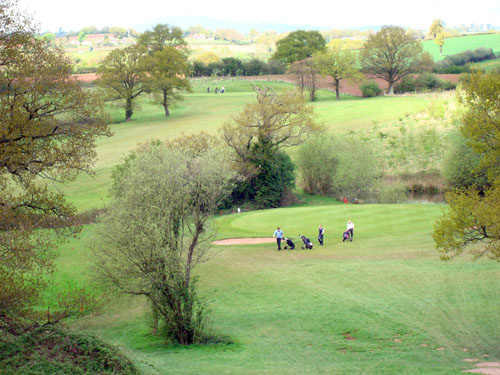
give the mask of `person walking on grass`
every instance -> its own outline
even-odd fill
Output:
[[[318,240],[320,244],[320,246],[323,246],[324,233],[324,229],[321,224],[319,227]]]
[[[353,235],[355,227],[354,223],[350,220],[348,220],[347,226],[347,230],[349,233],[349,240],[351,243],[353,239]]]
[[[273,238],[276,238],[278,249],[279,252],[281,249],[281,241],[283,237],[283,231],[278,226],[273,235]]]

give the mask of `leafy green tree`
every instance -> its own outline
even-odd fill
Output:
[[[448,211],[435,223],[433,236],[437,247],[441,253],[442,259],[448,259],[470,248],[477,258],[484,255],[500,261],[500,127],[500,75],[493,73],[484,74],[477,72],[469,75],[464,79],[460,99],[467,109],[464,115],[460,129],[462,135],[468,140],[471,147],[481,157],[479,168],[486,170],[488,177],[492,184],[491,189],[485,189],[482,193],[474,186],[466,189],[448,193],[446,197],[448,202]]]
[[[147,89],[153,93],[153,97],[163,105],[166,117],[170,115],[169,106],[173,103],[183,99],[182,93],[185,91],[191,92],[191,87],[187,77],[190,73],[190,67],[187,60],[188,55],[187,44],[183,37],[183,33],[181,29],[177,27],[173,27],[163,24],[158,24],[150,31],[144,32],[139,38],[138,44],[147,49],[149,55],[145,60],[145,67],[148,78]]]
[[[188,76],[190,71],[190,67],[184,54],[174,47],[166,46],[161,50],[155,51],[152,55],[147,58],[145,63],[147,67],[148,75],[148,88],[161,103],[163,105],[166,117],[170,115],[169,106],[175,102],[183,99],[182,93],[185,91],[191,92],[191,88]]]
[[[336,94],[336,99],[340,101],[340,82],[343,80],[359,80],[363,77],[357,66],[357,54],[354,52],[349,50],[329,49],[327,51],[318,53],[315,54],[313,59],[316,67],[322,76],[329,76],[333,78]]]
[[[214,212],[230,192],[232,187],[231,180],[234,175],[224,153],[216,148],[204,149],[185,147],[179,148],[155,142],[131,154],[114,172],[110,206],[97,230],[97,235],[92,245],[96,259],[97,270],[102,280],[123,293],[146,296],[154,311],[164,323],[168,337],[180,344],[189,345],[204,338],[203,329],[208,318],[205,303],[197,294],[196,279],[192,272],[200,261],[206,260],[214,234],[211,224]]]
[[[174,27],[164,24],[157,24],[152,31],[146,31],[139,36],[138,44],[145,46],[150,52],[154,52],[162,50],[166,47],[180,47],[183,52],[187,53],[186,46],[187,48],[187,43],[184,39],[182,29],[178,27]]]
[[[362,68],[365,72],[388,82],[388,95],[393,95],[393,87],[396,82],[408,75],[422,71],[432,69],[433,63],[431,56],[427,53],[423,52],[421,44],[408,35],[403,28],[394,26],[385,26],[377,33],[369,36],[364,48],[360,54],[360,60]]]
[[[290,169],[289,164],[285,157],[277,154],[284,148],[299,145],[311,134],[321,129],[314,121],[314,109],[306,104],[300,93],[292,91],[279,94],[269,88],[257,89],[257,102],[248,104],[242,112],[236,115],[222,127],[222,134],[225,141],[233,153],[236,167],[240,174],[246,180],[237,189],[243,199],[255,199],[259,191],[267,191],[272,193],[272,198],[265,197],[263,193],[258,194],[258,204],[264,207],[274,207],[280,200],[285,188],[291,186],[286,183],[280,185],[279,197],[271,187],[263,187],[267,183],[274,183],[274,176],[281,181],[290,181],[288,177]],[[283,175],[276,176],[274,167],[284,166]]]
[[[122,105],[125,109],[125,120],[128,121],[132,118],[134,107],[136,107],[135,100],[139,95],[149,91],[149,87],[148,66],[145,58],[147,54],[146,47],[139,45],[133,45],[123,49],[116,49],[110,52],[102,62],[99,67],[97,73],[99,77],[96,81],[97,85],[106,91],[108,99],[121,101]]]
[[[78,35],[78,41],[81,43],[86,39],[87,33],[83,31],[80,31]]]
[[[109,135],[105,113],[101,102],[90,92],[83,89],[71,75],[72,67],[64,52],[35,37],[35,31],[28,18],[17,10],[15,0],[0,4],[0,271],[0,330],[10,326],[32,309],[45,289],[48,274],[54,269],[55,244],[77,234],[79,230],[75,225],[75,208],[65,201],[63,195],[49,190],[45,181],[67,181],[72,179],[80,172],[90,170],[96,158],[95,143],[98,137]],[[54,228],[50,232],[41,228]]]
[[[296,61],[300,61],[312,56],[316,51],[324,51],[326,42],[323,36],[317,31],[307,31],[299,30],[288,34],[285,38],[281,39],[276,42],[276,50],[273,55],[272,59],[280,60],[287,64],[290,64]]]

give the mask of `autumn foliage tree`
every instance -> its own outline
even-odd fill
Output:
[[[46,276],[54,267],[54,244],[78,233],[74,218],[75,210],[60,193],[50,191],[44,181],[66,181],[74,178],[79,172],[89,171],[96,157],[95,142],[97,137],[109,135],[101,102],[91,93],[82,88],[71,75],[72,67],[64,52],[36,38],[30,22],[16,11],[16,2],[7,2],[0,5],[0,286],[0,323],[3,327],[26,313],[38,301],[46,281]],[[53,227],[53,231],[39,229]]]

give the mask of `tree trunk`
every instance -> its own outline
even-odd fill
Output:
[[[340,100],[340,81],[341,80],[337,79],[335,81],[336,98],[336,100]]]
[[[392,81],[388,81],[389,85],[387,95],[389,96],[393,96],[394,94],[394,89],[393,91],[394,82]]]
[[[165,112],[165,116],[167,116],[167,118],[170,114],[168,106],[168,99],[167,92],[165,91],[163,91],[163,105]]]
[[[132,108],[132,98],[130,97],[128,97],[126,101],[126,109],[125,107],[126,113],[126,121],[130,121],[133,113]]]

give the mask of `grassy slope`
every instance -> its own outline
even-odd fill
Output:
[[[64,189],[70,201],[74,203],[80,211],[103,206],[106,200],[112,167],[119,163],[122,158],[139,143],[154,139],[165,139],[179,136],[183,133],[196,133],[202,131],[213,133],[226,121],[230,119],[231,114],[239,112],[247,102],[254,100],[255,94],[252,90],[253,83],[234,80],[230,81],[216,81],[200,80],[194,82],[194,92],[185,96],[185,100],[173,108],[171,117],[165,118],[161,105],[155,105],[146,99],[142,99],[141,108],[134,113],[133,121],[126,123],[116,123],[111,126],[114,136],[108,139],[99,140],[97,149],[98,157],[95,177],[81,176],[75,181],[68,184]],[[381,125],[395,123],[400,117],[425,109],[429,99],[425,96],[383,97],[367,99],[345,96],[339,101],[335,100],[334,94],[326,91],[319,91],[318,100],[314,105],[317,109],[318,121],[322,123],[331,131],[337,133],[345,133],[351,130],[361,130],[370,128],[375,122]],[[121,108],[109,108],[114,122],[122,121],[124,114]],[[210,86],[213,93],[216,86],[224,86],[226,91],[225,95],[206,94],[206,86]],[[278,89],[291,89],[291,85],[283,83],[264,83]]]
[[[144,319],[145,303],[141,298],[114,302],[99,316],[80,321],[78,326],[98,333],[111,342],[122,346],[147,374],[416,374],[456,374],[459,370],[471,368],[463,359],[489,355],[488,360],[499,359],[498,342],[500,323],[498,312],[500,297],[500,270],[497,263],[486,261],[473,262],[465,258],[446,263],[439,261],[430,236],[432,224],[442,211],[438,205],[347,205],[337,205],[287,208],[225,216],[217,219],[221,237],[269,236],[278,224],[292,237],[302,231],[315,241],[316,228],[320,222],[326,227],[325,246],[311,251],[276,252],[273,245],[217,247],[213,258],[198,268],[201,292],[209,298],[213,313],[213,328],[217,333],[229,336],[233,343],[193,347],[164,346],[161,339],[150,336]],[[65,279],[70,272],[81,282],[92,279],[78,275],[85,272],[90,258],[80,241],[61,248],[61,272],[55,277]],[[355,241],[342,244],[340,238],[348,217],[356,223]],[[342,334],[348,332],[356,339],[347,341]],[[86,227],[84,235],[89,236],[92,227]]]
[[[432,40],[422,42],[424,50],[429,52],[433,57],[435,62],[443,59],[448,55],[456,54],[468,50],[474,50],[480,47],[492,48],[497,55],[500,51],[500,33],[496,33],[494,34],[484,34],[450,38],[445,39],[445,43],[443,47],[443,56],[440,56],[439,50],[439,46]]]

